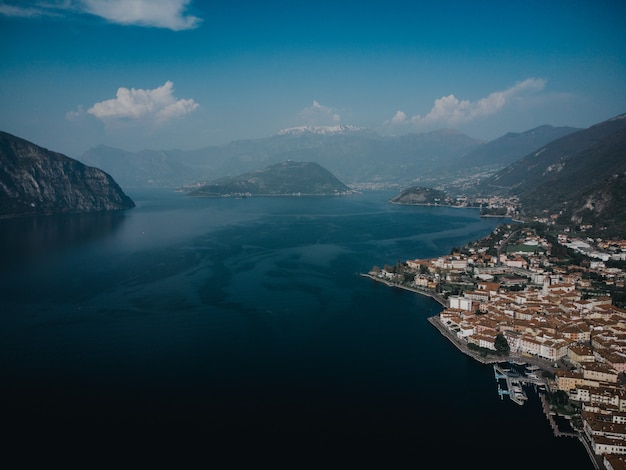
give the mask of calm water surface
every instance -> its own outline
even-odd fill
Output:
[[[391,193],[375,192],[338,198],[193,199],[168,191],[128,191],[138,207],[121,213],[58,216],[0,221],[1,263],[0,272],[0,354],[5,423],[12,435],[9,447],[25,456],[89,462],[134,458],[142,464],[170,453],[181,459],[194,455],[208,465],[231,461],[219,468],[237,468],[244,463],[302,468],[310,465],[327,468],[426,468],[426,462],[437,461],[437,469],[465,466],[491,468],[593,468],[580,442],[570,438],[554,438],[534,392],[524,407],[499,398],[492,369],[468,359],[442,338],[426,319],[440,311],[440,306],[430,299],[375,283],[358,274],[400,260],[438,256],[489,233],[500,221],[480,218],[476,211],[447,208],[406,207],[386,203]]]

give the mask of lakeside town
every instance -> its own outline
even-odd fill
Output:
[[[365,275],[373,280],[433,297],[443,305],[443,311],[428,320],[464,353],[484,363],[493,363],[496,378],[506,378],[508,386],[521,390],[517,381],[541,385],[543,407],[556,435],[577,436],[585,446],[596,469],[626,469],[626,267],[626,241],[596,239],[584,236],[585,227],[578,227],[575,232],[567,228],[551,226],[549,219],[501,224],[487,237],[451,250],[450,254],[430,259],[412,259],[381,267],[375,266]],[[503,363],[531,365],[521,376],[498,367]],[[562,433],[555,424],[552,415],[566,418],[570,432]]]

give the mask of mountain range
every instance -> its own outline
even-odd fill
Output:
[[[519,134],[511,133],[489,142],[484,142],[456,131],[447,129],[423,133],[415,133],[392,137],[379,135],[371,130],[350,126],[312,127],[288,128],[267,138],[235,141],[221,146],[212,146],[194,150],[144,150],[136,153],[103,146],[92,148],[78,158],[82,162],[102,169],[113,176],[122,187],[168,187],[173,188],[234,176],[288,160],[314,162],[327,169],[343,182],[352,186],[366,185],[400,188],[418,184],[433,187],[466,177],[468,172],[483,168],[492,173],[540,146],[577,129],[560,127],[545,126]]]
[[[526,215],[557,214],[561,222],[578,225],[591,225],[595,227],[598,235],[626,234],[626,113],[615,117],[549,142],[523,157],[480,183],[477,190],[485,194],[513,195],[518,197],[523,211]]]
[[[462,186],[466,195],[499,195],[519,198],[522,217],[547,217],[569,225],[593,227],[597,236],[616,236],[626,234],[626,113],[583,129],[543,126],[521,133],[509,133],[489,142],[482,142],[455,131],[446,130],[384,138],[369,130],[347,126],[290,128],[266,139],[246,140],[190,151],[182,150],[129,152],[102,146],[89,150],[82,157],[89,165],[0,131],[0,216],[120,209],[135,205],[119,186],[140,187],[187,188],[198,196],[304,194],[344,194],[352,188],[382,185],[403,189],[416,187],[459,192]],[[440,198],[440,193],[421,191],[409,197]]]

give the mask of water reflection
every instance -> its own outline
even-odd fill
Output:
[[[58,253],[81,244],[108,237],[121,228],[127,215],[125,211],[105,211],[101,212],[74,214],[63,214],[7,219],[0,220],[0,249],[2,253],[0,264],[4,269],[28,262],[33,259],[48,256],[54,253]]]

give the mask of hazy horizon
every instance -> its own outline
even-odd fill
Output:
[[[451,128],[486,142],[510,132],[523,132],[544,124],[584,128],[626,112],[626,32],[621,24],[626,16],[626,5],[616,1],[481,3],[480,7],[456,2],[318,2],[299,6],[296,2],[243,2],[221,5],[185,0],[61,0],[49,2],[0,1],[0,34],[4,48],[0,85],[0,129],[55,151],[75,157],[94,146],[105,145],[131,151],[146,149],[196,149],[238,140],[267,137],[283,129],[307,125],[320,126],[346,125],[368,128],[386,136]]]

